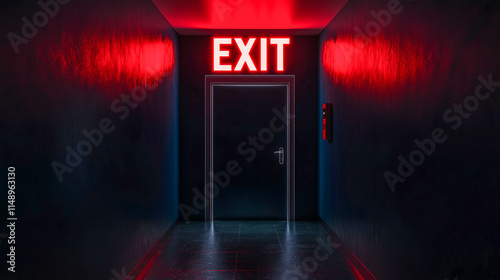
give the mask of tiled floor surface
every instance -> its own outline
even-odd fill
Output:
[[[321,223],[317,222],[255,221],[215,221],[211,227],[210,223],[200,222],[193,222],[189,224],[179,223],[175,225],[159,243],[146,262],[139,266],[128,279],[142,280],[179,279],[212,279],[216,280],[237,279],[315,279],[342,280],[363,279],[351,263],[341,253],[335,238]]]

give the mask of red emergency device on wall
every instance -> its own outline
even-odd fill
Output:
[[[322,114],[323,118],[323,139],[326,140],[331,141],[332,139],[332,104],[330,103],[326,103],[324,104],[323,105],[323,110]]]

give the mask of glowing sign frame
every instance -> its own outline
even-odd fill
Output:
[[[213,72],[242,72],[245,64],[250,72],[258,72],[257,68],[250,54],[250,52],[254,46],[257,39],[256,37],[249,37],[246,44],[241,37],[237,37],[233,38],[229,37],[213,37]],[[290,37],[271,37],[273,38],[262,37],[260,40],[260,72],[268,72],[268,45],[276,45],[276,72],[284,72],[284,45],[290,45]],[[221,49],[221,45],[232,45],[234,40],[240,52],[240,57],[236,65],[233,70],[233,65],[229,64],[221,64],[221,58],[227,57],[227,58],[231,57],[230,51]]]

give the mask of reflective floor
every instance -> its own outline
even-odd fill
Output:
[[[320,222],[253,221],[215,221],[211,227],[210,223],[200,222],[193,222],[189,224],[178,223],[166,234],[136,268],[128,278],[137,280],[146,279],[150,280],[163,279],[214,279],[218,280],[233,279],[326,279],[330,280],[365,279],[374,279],[355,259],[335,235]]]

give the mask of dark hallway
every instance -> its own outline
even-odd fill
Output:
[[[183,223],[175,225],[157,244],[142,266],[138,267],[131,273],[130,278],[139,279],[215,279],[219,280],[236,279],[330,279],[348,280],[375,279],[361,266],[356,266],[337,237],[320,222],[256,221],[217,221],[213,223],[195,222],[188,225]],[[306,263],[305,268],[301,268],[302,263]]]
[[[367,280],[500,280],[500,94],[500,0],[22,0],[2,2],[1,6],[0,87],[0,166],[5,180],[0,202],[0,280],[73,280],[268,279],[285,280],[344,279]]]

